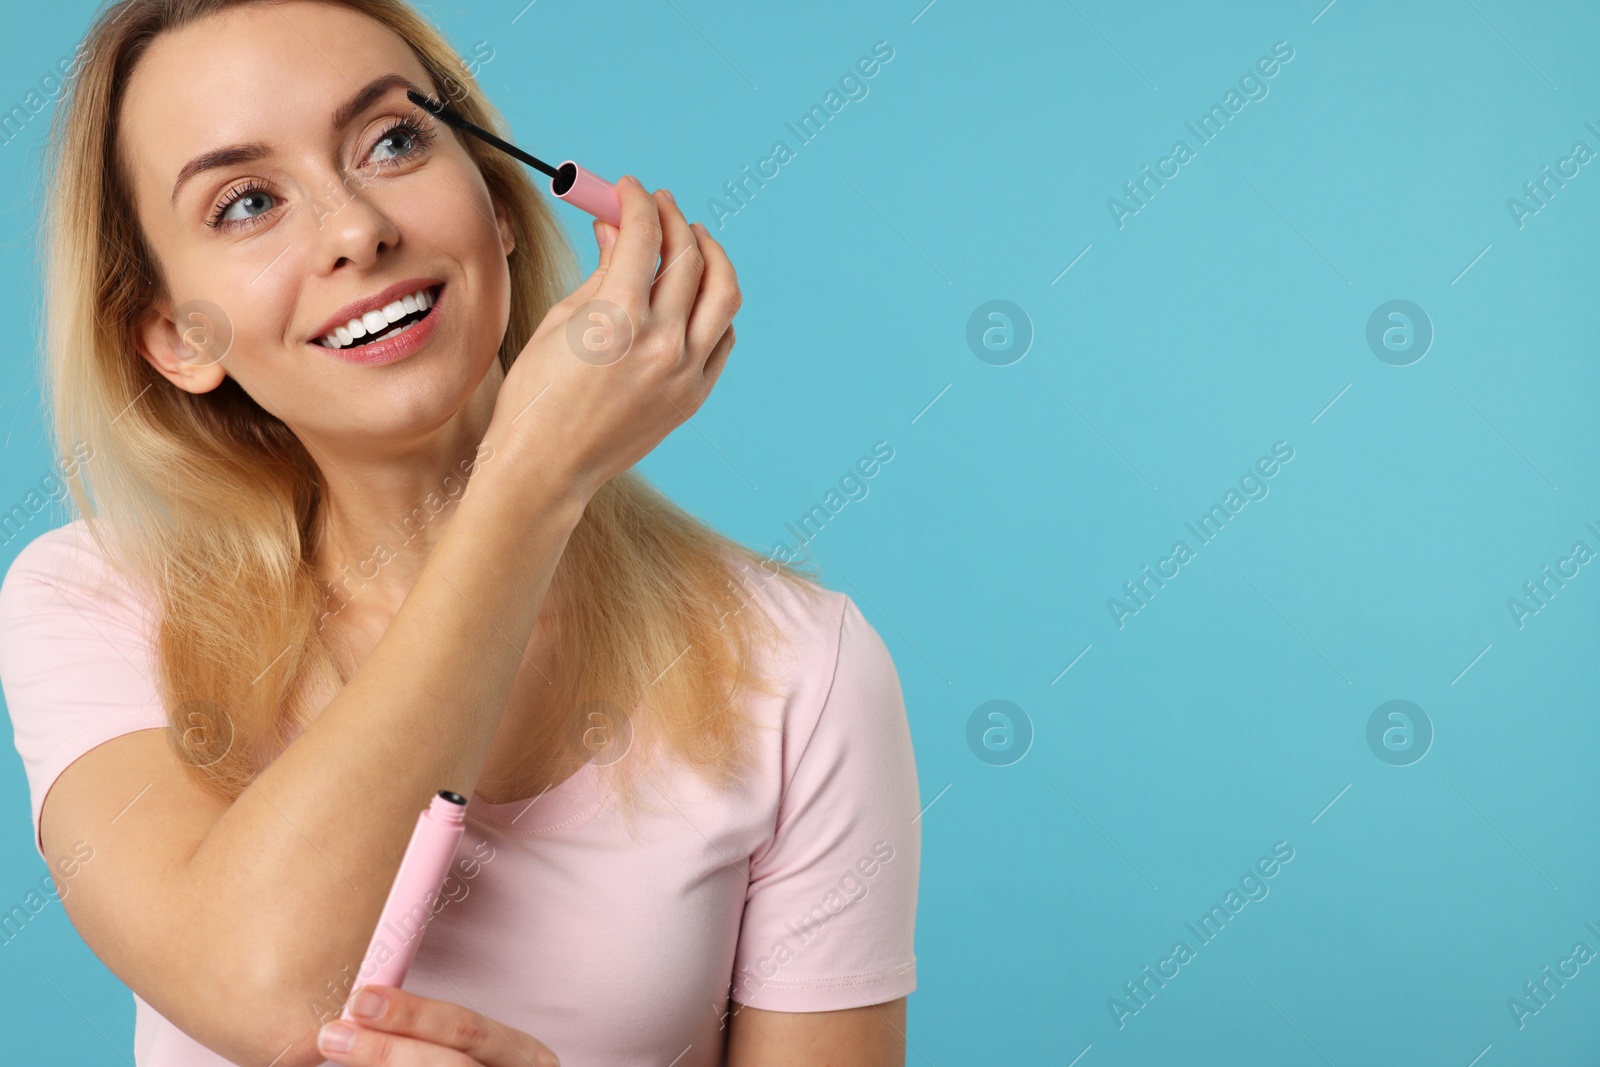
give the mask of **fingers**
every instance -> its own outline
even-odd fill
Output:
[[[700,284],[704,263],[695,232],[690,227],[668,190],[662,189],[656,191],[659,216],[663,230],[660,271],[657,275],[652,290],[647,326],[680,338],[683,334]]]
[[[567,296],[552,306],[571,310],[594,298],[609,273],[611,260],[619,230],[601,219],[594,219],[593,226],[598,252],[597,268]]]
[[[598,218],[594,222],[593,227],[596,238],[598,253],[598,265],[595,273],[602,276],[607,272],[618,232],[618,228]]]
[[[569,294],[551,307],[572,309],[593,298],[609,272],[610,264],[619,229],[602,220],[594,219],[593,226],[598,252],[597,268]]]
[[[708,357],[702,373],[702,388],[707,395],[714,386],[727,362],[727,358],[735,342],[735,332],[731,323]]]
[[[563,326],[569,315],[584,304],[595,298],[609,270],[609,263],[618,232],[618,228],[596,218],[593,223],[599,254],[598,267],[570,293],[552,305],[533,334],[533,338],[538,338]]]
[[[433,1067],[442,1062],[440,1046],[434,1043],[399,1035],[386,1034],[353,1026],[359,1035],[349,1052],[338,1052],[326,1045],[319,1045],[319,1052],[331,1062],[352,1067]],[[484,1062],[470,1056],[464,1060],[452,1059],[448,1062],[477,1065]],[[349,1023],[329,1025],[350,1027]]]
[[[526,1034],[461,1005],[419,996],[393,987],[375,985],[358,988],[352,1010],[357,1022],[330,1023],[319,1033],[319,1051],[336,1062],[357,1067],[418,1067],[439,1062],[438,1049],[461,1051],[470,1061],[490,1067],[559,1067],[558,1059],[548,1047]],[[341,1027],[354,1031],[355,1039],[349,1050],[341,1051],[328,1042],[329,1032]],[[355,1014],[373,994],[380,1000],[376,1015]]]
[[[699,237],[699,247],[706,261],[698,296],[687,328],[686,342],[691,362],[697,365],[705,363],[715,347],[729,329],[733,317],[742,303],[742,295],[738,287],[736,273],[724,250],[700,222],[693,226]]]
[[[656,201],[632,175],[625,175],[616,185],[621,208],[621,224],[600,295],[622,307],[636,322],[643,321],[663,237],[663,229]]]

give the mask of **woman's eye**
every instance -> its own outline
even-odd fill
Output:
[[[373,147],[374,152],[387,147],[394,149],[398,142],[399,148],[390,158],[398,158],[406,156],[415,149],[416,139],[406,127],[397,126],[385,134]]]
[[[419,156],[427,150],[434,140],[434,133],[424,126],[415,125],[408,121],[401,121],[390,127],[373,147],[372,152],[385,149],[394,153],[375,161],[380,165],[390,165],[401,159]]]
[[[241,191],[223,205],[211,221],[213,226],[224,226],[246,224],[251,220],[271,210],[275,199],[271,193],[261,188],[250,188]],[[236,214],[236,209],[243,209],[243,214]]]

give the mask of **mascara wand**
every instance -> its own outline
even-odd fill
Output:
[[[453,110],[417,92],[408,90],[406,95],[412,102],[448,124],[473,135],[550,177],[550,191],[554,196],[615,226],[620,227],[620,202],[614,185],[570,160],[553,167],[510,143],[475,125]]]

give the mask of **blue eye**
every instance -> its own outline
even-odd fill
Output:
[[[386,145],[394,145],[397,141],[409,143],[415,145],[418,139],[416,133],[402,123],[394,127],[386,133],[374,146],[373,152]],[[414,147],[397,153],[389,158],[402,158],[414,151]]]
[[[259,216],[247,216],[244,220],[236,219],[226,219],[225,215],[237,204],[254,202],[258,205],[264,197],[271,199],[273,194],[258,183],[251,183],[229,192],[207,224],[229,228],[234,225],[248,224],[249,220]],[[262,209],[261,213],[270,210],[270,206]]]
[[[207,221],[207,225],[214,228],[233,229],[252,226],[276,205],[276,195],[258,181],[252,179],[228,192]],[[389,127],[373,146],[372,153],[387,145],[394,154],[373,161],[380,167],[394,166],[409,158],[422,155],[431,145],[436,137],[433,131],[425,126],[402,120]],[[227,218],[228,214],[236,204],[261,205],[263,198],[275,202],[262,207],[257,214],[249,214],[242,218]]]
[[[387,166],[410,157],[423,154],[434,142],[435,134],[429,127],[409,121],[401,120],[390,126],[373,146],[373,152],[385,145],[394,145],[397,141],[409,144],[410,147],[387,159],[377,160],[379,165]]]

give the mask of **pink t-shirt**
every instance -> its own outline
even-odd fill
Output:
[[[749,782],[719,795],[683,766],[671,765],[642,787],[651,810],[640,812],[634,841],[591,764],[537,800],[494,805],[471,796],[466,831],[405,985],[408,990],[470,1006],[536,1036],[556,1052],[565,1067],[709,1067],[722,1062],[731,999],[767,1011],[813,1012],[884,1003],[915,990],[914,924],[920,859],[919,787],[901,688],[888,649],[848,596],[830,590],[813,600],[747,567],[748,583],[787,636],[770,672],[782,695],[751,697],[759,756]],[[22,549],[0,584],[0,681],[29,783],[37,846],[41,805],[56,776],[86,751],[120,734],[167,725],[154,689],[150,639],[153,612],[103,560],[81,519],[37,537]],[[178,1030],[136,995],[135,1057],[139,1067],[210,1067],[228,1062]],[[339,994],[308,990],[305,1017],[308,1032],[338,1010]]]

